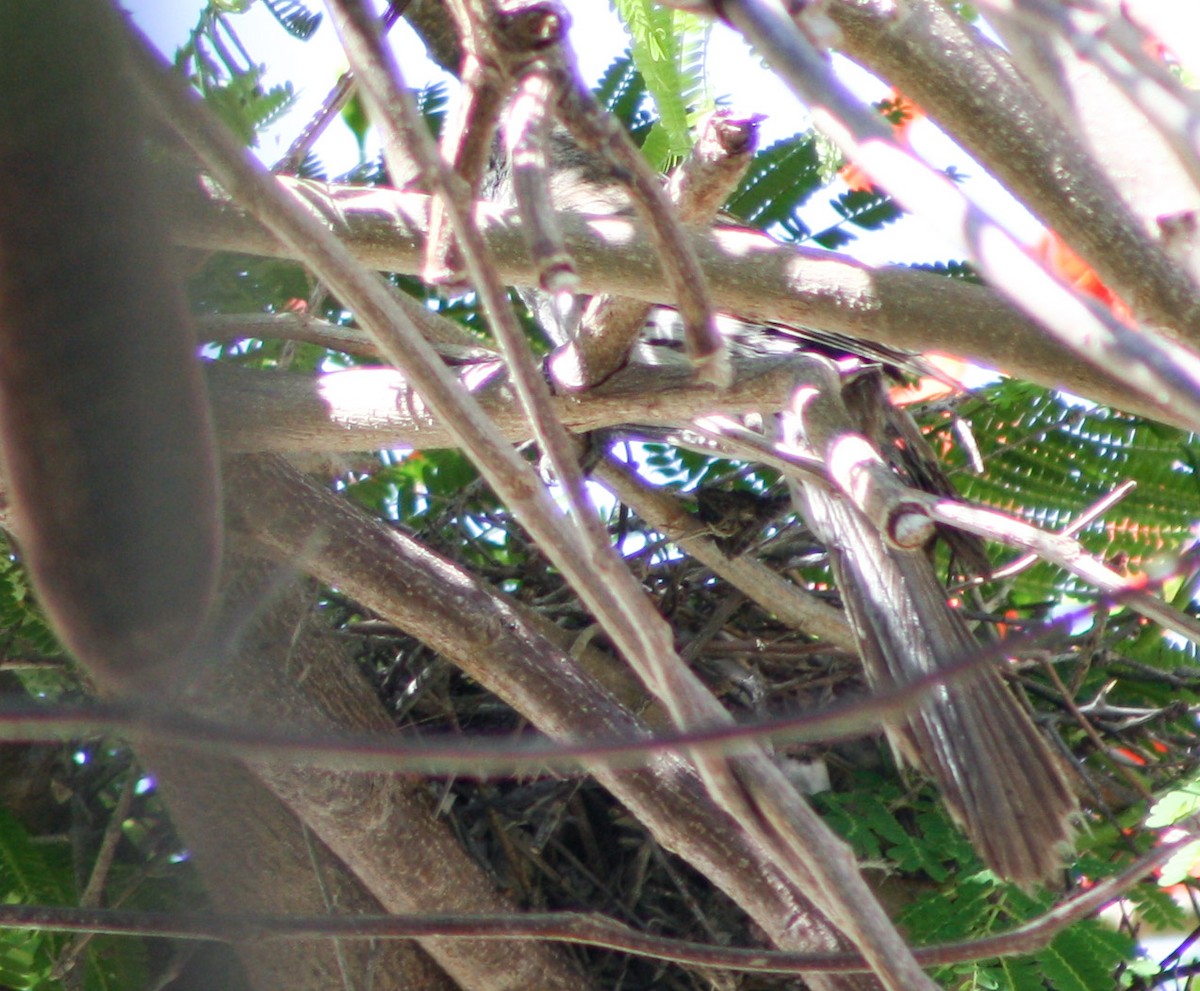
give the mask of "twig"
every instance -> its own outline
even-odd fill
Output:
[[[629,468],[611,458],[600,463],[594,470],[594,475],[651,526],[668,537],[684,551],[784,622],[844,650],[854,650],[854,641],[842,613],[784,579],[752,557],[744,556],[730,557],[698,526],[694,517],[683,512],[675,498],[641,481]]]
[[[607,544],[607,536],[586,508],[580,473],[560,424],[546,413],[545,384],[539,379],[478,231],[459,200],[462,183],[455,183],[400,87],[398,68],[379,42],[377,26],[356,0],[331,0],[350,57],[383,130],[386,157],[389,146],[407,143],[443,196],[471,277],[488,311],[539,439],[560,477],[578,527],[574,532],[561,526],[547,510],[545,491],[494,470],[499,450],[479,462],[500,495],[516,509],[545,552],[562,569],[648,688],[663,702],[680,728],[730,721],[729,714],[676,655],[671,629],[649,606],[641,588]],[[761,748],[755,747],[732,768],[725,761],[698,754],[696,764],[714,800],[748,828],[764,851],[769,851],[794,883],[809,891],[817,904],[867,954],[885,986],[900,989],[933,988],[862,879],[848,846],[838,839],[797,794]],[[354,307],[389,355],[387,323],[371,319]],[[347,305],[355,306],[351,294],[338,290]],[[397,348],[394,357],[402,367],[406,361]],[[479,440],[462,438],[470,451]]]
[[[1067,241],[1115,293],[1135,304],[1146,321],[1170,327],[1194,346],[1200,345],[1200,305],[1193,283],[1117,192],[1104,169],[1014,66],[1008,54],[937,0],[906,0],[903,17],[897,17],[893,0],[831,0],[826,8],[842,30],[839,50],[894,85],[923,109],[1052,229]],[[1005,106],[1004,114],[985,113],[986,106]],[[976,355],[978,350],[955,351],[950,343],[942,349]]]
[[[645,934],[607,917],[574,913],[530,913],[514,916],[458,915],[327,916],[206,915],[4,905],[0,907],[0,928],[35,928],[43,930],[237,942],[244,940],[334,938],[350,940],[430,937],[515,940],[536,939],[578,943],[679,964],[758,973],[861,973],[870,969],[860,955],[852,953],[797,953],[713,946]],[[1124,871],[1067,900],[1042,915],[1011,930],[980,939],[915,948],[915,960],[927,967],[1035,952],[1066,927],[1089,916],[1139,882],[1196,837],[1192,832],[1158,847]]]
[[[117,844],[124,835],[124,827],[132,802],[137,776],[134,768],[127,768],[125,783],[110,815],[86,886],[79,898],[79,908],[88,909],[98,906],[115,856]],[[52,979],[61,981],[71,971],[91,940],[92,934],[87,934],[70,943],[55,962],[51,972]]]
[[[1091,506],[1087,508],[1073,521],[1057,532],[1061,535],[1069,537],[1079,532],[1103,515],[1137,486],[1136,480],[1127,480],[1116,487],[1113,491],[1099,499]],[[1007,565],[993,572],[987,581],[997,581],[1013,577],[1032,566],[1039,560],[1038,554],[1032,553],[1019,557]],[[973,584],[981,583],[985,579],[977,579]]]
[[[672,174],[667,190],[680,221],[691,226],[710,226],[721,207],[749,167],[757,141],[757,118],[736,118],[724,111],[716,111],[706,120],[690,153]],[[612,293],[592,297],[581,317],[579,336],[551,357],[550,366],[557,383],[565,389],[582,390],[603,381],[625,362],[634,343],[644,330],[652,304]]]
[[[1010,294],[1011,299],[1084,360],[1102,367],[1120,366],[1127,371],[1129,387],[1147,397],[1170,397],[1196,430],[1200,428],[1200,356],[1145,326],[1134,332],[1100,307],[1078,297],[1029,255],[1001,223],[970,198],[977,193],[955,185],[923,163],[905,144],[897,144],[878,117],[859,104],[833,77],[828,66],[780,6],[761,0],[726,0],[708,10],[734,24],[811,109],[815,124],[835,141],[846,154],[897,196],[898,200],[946,238],[949,244],[961,243],[964,235],[971,255],[991,282]],[[676,0],[691,9],[701,6],[692,0]]]
[[[1088,365],[991,290],[898,266],[871,270],[847,258],[824,251],[779,244],[763,233],[740,228],[719,228],[693,241],[721,309],[765,322],[826,329],[911,350],[938,350],[975,355],[1012,375],[1187,429],[1191,421],[1168,401],[1137,396],[1113,371]],[[280,177],[278,185],[294,192],[362,263],[374,269],[412,274],[421,271],[430,198],[422,194],[330,184]],[[613,292],[668,306],[671,302],[651,240],[634,219],[561,214],[559,220],[586,293]],[[302,253],[229,204],[223,197],[181,199],[174,204],[176,237],[189,246],[299,259]],[[537,277],[527,263],[528,252],[509,215],[484,206],[478,214],[503,279],[514,284],[535,285]]]
[[[1050,533],[993,510],[942,499],[928,499],[924,508],[936,522],[957,527],[985,538],[1032,551],[1044,560],[1065,569],[1149,619],[1191,641],[1200,643],[1200,622],[1145,591],[1146,583],[1138,585],[1123,577],[1086,552],[1079,542],[1063,534]]]
[[[1104,754],[1108,752],[1108,748],[1090,721],[1084,714],[1061,679],[1054,665],[1043,658],[1042,667],[1059,692],[1063,704],[1096,749],[1097,753]],[[1152,802],[1154,797],[1143,781],[1128,768],[1118,762],[1113,762],[1120,774],[1140,797],[1148,802]]]
[[[355,83],[353,73],[347,69],[338,79],[312,118],[288,148],[284,155],[271,169],[276,173],[293,173],[297,171],[308,152],[352,96]],[[404,13],[411,0],[391,0],[383,17],[384,31],[387,32]],[[398,185],[400,177],[393,173],[392,182]]]

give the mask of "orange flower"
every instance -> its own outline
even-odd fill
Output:
[[[1072,287],[1098,300],[1106,306],[1118,320],[1130,325],[1134,324],[1131,309],[1103,283],[1093,269],[1084,261],[1052,231],[1046,230],[1035,248],[1035,255]]]
[[[937,368],[943,377],[925,376],[912,385],[892,387],[889,391],[890,400],[897,406],[903,406],[940,399],[962,392],[961,380],[969,365],[963,358],[933,352],[922,355],[924,359]],[[957,387],[953,383],[960,383]]]
[[[874,106],[892,125],[896,140],[903,140],[914,121],[924,116],[923,112],[910,100],[893,88],[889,96]],[[839,171],[839,175],[851,190],[863,192],[871,190],[875,184],[867,174],[857,165],[848,161]]]

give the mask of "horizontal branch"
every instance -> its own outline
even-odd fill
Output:
[[[939,351],[962,355],[1017,377],[1168,423],[1185,426],[1175,410],[1137,399],[1118,376],[1089,367],[988,288],[900,266],[871,268],[834,252],[784,245],[757,231],[722,227],[697,237],[697,249],[719,308],[742,317],[831,331],[918,351]],[[423,261],[428,199],[425,195],[280,178],[332,229],[361,262],[377,270],[416,274]],[[664,276],[644,231],[634,219],[561,214],[559,220],[585,293],[613,292],[650,302],[667,303]],[[294,253],[239,209],[203,196],[176,196],[172,231],[179,242],[194,247],[292,259]],[[477,218],[504,278],[512,284],[536,286],[536,278],[515,213],[489,204],[480,206]]]
[[[214,362],[205,368],[218,432],[224,450],[238,453],[273,452],[346,452],[405,446],[432,449],[458,446],[452,433],[441,423],[401,373],[391,368],[353,368],[316,375],[248,370]],[[711,386],[697,385],[686,366],[631,366],[586,394],[553,397],[552,409],[569,431],[581,432],[628,423],[675,426],[717,409],[733,414],[776,408],[786,402],[796,377],[788,358],[777,357],[737,362],[733,387],[717,394]],[[461,366],[459,378],[504,436],[515,442],[530,439],[528,423],[500,361]]]

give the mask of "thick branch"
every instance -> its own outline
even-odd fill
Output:
[[[871,0],[837,0],[827,8],[843,33],[842,51],[895,84],[976,157],[1041,219],[1069,242],[1111,288],[1145,318],[1172,328],[1193,345],[1200,344],[1200,296],[1181,270],[1147,234],[1094,160],[1018,74],[1004,54],[934,0],[913,0],[905,5],[904,16],[896,16],[894,4]]]
[[[356,368],[315,375],[254,371],[216,363],[206,366],[221,446],[229,452],[352,452],[404,446],[433,449],[457,446],[456,438],[434,415],[401,373],[391,368]],[[776,408],[786,401],[795,375],[787,358],[767,358],[738,363],[736,383],[727,391],[716,395],[710,387],[696,385],[685,367],[631,366],[594,391],[578,396],[555,396],[551,409],[567,429],[578,433],[627,423],[674,426],[718,408],[731,414]],[[515,442],[529,440],[529,425],[499,362],[462,366],[459,379],[504,436]]]
[[[837,253],[785,246],[756,231],[720,229],[699,237],[698,250],[719,307],[743,317],[845,333],[902,348],[963,354],[1017,377],[1175,425],[1187,425],[1170,406],[1150,404],[1133,395],[1120,378],[1083,363],[989,289],[901,267],[869,268]],[[416,274],[421,266],[428,198],[422,195],[279,179],[299,192],[364,264],[379,270]],[[586,293],[612,292],[663,304],[663,277],[653,251],[635,220],[565,214],[559,220]],[[176,197],[174,232],[182,244],[209,249],[237,251],[276,257],[296,255],[238,209],[201,198]],[[482,206],[479,218],[503,277],[513,284],[536,285],[536,276],[512,212]]]
[[[304,728],[313,732],[390,732],[393,723],[372,690],[335,643],[309,624],[310,590],[297,584],[294,572],[281,570],[259,559],[229,554],[225,563],[225,587],[204,653],[208,662],[200,667],[185,699],[192,711],[242,721]],[[516,905],[502,896],[437,815],[431,794],[418,779],[397,775],[371,775],[251,762],[251,769],[328,847],[385,909],[395,912],[514,911]],[[543,987],[569,991],[587,991],[587,982],[563,953],[488,941],[448,941],[423,939],[422,945],[465,991],[510,991],[522,987]],[[254,611],[247,629],[247,609]]]
[[[565,740],[648,737],[650,730],[578,667],[572,658],[543,635],[546,622],[482,584],[479,580],[309,482],[280,461],[269,457],[234,461],[226,475],[231,486],[230,503],[241,507],[234,525],[274,555],[339,588],[443,654],[547,734]],[[740,904],[781,948],[812,949],[845,944],[796,886],[787,880],[729,815],[713,807],[695,770],[684,760],[665,755],[636,770],[618,771],[597,765],[594,775],[653,832],[661,844],[687,859]],[[822,988],[875,987],[869,980],[860,977],[861,984],[821,983]]]

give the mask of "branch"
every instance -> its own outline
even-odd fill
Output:
[[[781,577],[753,557],[746,555],[730,557],[709,537],[697,531],[695,518],[680,509],[674,497],[642,481],[627,467],[610,458],[597,466],[593,474],[646,522],[669,538],[680,548],[782,621],[844,650],[855,651],[855,643],[843,613]]]
[[[301,728],[310,733],[336,734],[346,730],[384,735],[393,731],[392,720],[373,689],[347,656],[347,644],[321,635],[310,623],[315,589],[299,581],[294,570],[232,552],[224,561],[224,584],[197,670],[180,703],[185,711],[229,721]],[[403,775],[367,775],[344,771],[322,771],[251,759],[247,766],[301,822],[310,828],[385,910],[394,912],[511,911],[516,908],[465,850],[445,819],[438,816],[434,799],[422,780]],[[577,968],[565,954],[490,942],[421,940],[421,945],[464,991],[502,991],[516,982],[563,991],[591,991]]]
[[[1018,73],[1005,54],[934,0],[913,0],[905,5],[905,16],[896,18],[893,5],[885,0],[834,0],[827,9],[842,31],[841,50],[899,87],[986,167],[1050,228],[1062,236],[1114,291],[1148,321],[1168,326],[1195,346],[1200,346],[1200,298],[1191,282],[1127,209],[1104,172]]]
[[[326,915],[309,917],[229,914],[199,915],[0,905],[0,928],[34,928],[64,932],[90,932],[235,941],[250,935],[259,940],[319,938],[364,939],[394,939],[427,936],[507,940],[553,940],[596,946],[683,965],[770,974],[856,973],[867,970],[863,959],[855,953],[793,953],[710,945],[649,935],[605,917],[575,913],[526,913],[510,916],[357,916],[343,919]],[[934,966],[1037,952],[1062,929],[1093,914],[1148,876],[1194,838],[1190,833],[1181,839],[1161,845],[1121,873],[1075,896],[1015,929],[980,939],[917,948],[914,952],[921,965]]]
[[[851,96],[783,7],[764,0],[725,0],[698,5],[709,15],[725,17],[740,30],[799,97],[808,103],[816,126],[829,135],[841,149],[950,245],[963,244],[984,275],[1058,340],[1096,368],[1122,367],[1129,387],[1151,402],[1169,401],[1189,423],[1200,426],[1200,354],[1186,350],[1146,324],[1134,331],[1099,305],[1081,298],[1027,253],[1006,228],[1003,219],[990,213],[973,188],[956,186],[913,153],[906,137],[893,138],[878,117]],[[1195,321],[1179,329],[1182,335],[1197,329]],[[697,4],[674,0],[688,7]]]
[[[491,590],[465,571],[429,553],[418,543],[321,490],[274,457],[233,461],[226,476],[233,489],[230,500],[241,512],[233,524],[281,560],[302,567],[323,582],[336,587],[443,654],[549,736],[568,741],[622,737],[628,740],[649,739],[651,728],[623,707],[548,636],[565,632]],[[737,822],[710,802],[692,765],[677,758],[662,758],[640,771],[614,771],[601,763],[590,768],[593,775],[647,826],[663,846],[685,858],[731,896],[782,948],[807,950],[842,942],[838,932],[814,909],[805,890],[782,875],[758,843],[751,840]]]
[[[212,397],[218,435],[224,450],[235,453],[276,452],[352,452],[404,446],[431,449],[460,446],[458,438],[435,415],[403,374],[391,368],[354,368],[313,375],[243,369],[219,362],[206,365],[207,383]],[[714,407],[735,415],[786,403],[794,374],[794,363],[786,357],[735,362],[736,381],[728,391],[715,396],[710,387],[697,385],[688,368],[636,365],[622,370],[603,385],[583,395],[552,397],[550,410],[568,430],[577,433],[631,423],[673,425],[712,411]],[[531,432],[502,366],[496,360],[456,368],[461,389],[475,398],[482,412],[508,442],[528,441]]]
[[[1186,429],[1188,420],[1168,403],[1139,398],[1120,376],[1084,363],[991,290],[899,266],[872,269],[834,252],[781,245],[762,233],[746,229],[721,228],[697,238],[697,249],[719,308],[746,319],[822,329],[886,343],[897,348],[964,354],[1014,376]],[[281,178],[278,184],[297,193],[363,264],[379,270],[414,274],[420,271],[429,198],[419,194],[331,185]],[[645,234],[634,219],[562,214],[559,222],[579,275],[581,292],[610,292],[667,305],[659,263]],[[175,197],[174,233],[183,245],[214,250],[239,251],[271,257],[301,257],[237,209],[204,196]],[[534,286],[537,277],[511,212],[484,205],[479,211],[481,225],[501,275],[512,284]]]

